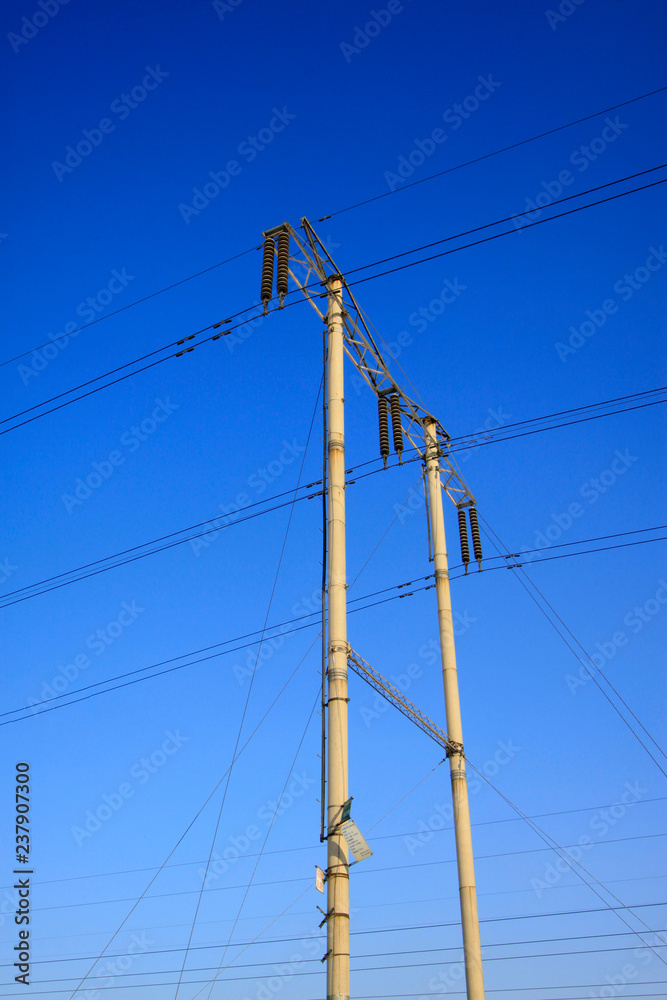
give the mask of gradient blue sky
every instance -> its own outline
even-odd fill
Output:
[[[665,92],[319,223],[321,217],[391,189],[397,169],[421,145],[411,182],[664,86],[665,9],[651,0],[584,0],[555,20],[541,2],[395,3],[366,46],[358,33],[387,4],[254,2],[85,5],[8,1],[2,10],[5,176],[0,245],[5,275],[3,361],[121,307],[259,244],[263,229],[308,216],[344,271],[522,211],[569,170],[565,194],[575,194],[665,162]],[[301,303],[235,338],[209,343],[3,435],[3,594],[215,516],[243,493],[251,503],[296,487],[321,475],[320,410],[305,452],[321,376],[321,324]],[[667,235],[663,187],[654,188],[360,285],[358,298],[418,394],[454,437],[653,388],[664,382],[665,263],[631,287],[624,276],[661,259]],[[2,995],[70,996],[229,765],[243,712],[255,646],[23,721],[1,719],[3,843],[8,843],[15,761],[29,760],[33,773],[33,983],[28,990],[13,982],[12,841],[1,859]],[[453,582],[466,754],[524,811],[564,846],[590,836],[582,863],[655,931],[665,929],[664,777],[591,681],[575,684],[580,666],[516,578],[490,571]],[[323,996],[320,896],[309,883],[325,855],[319,844],[319,715],[319,640],[313,627],[286,637],[259,666],[244,723],[244,742],[300,660],[304,662],[234,769],[216,843],[219,854],[236,843],[241,854],[204,894],[192,945],[185,982],[211,980],[234,928],[225,964],[264,931],[219,979],[214,999]],[[285,508],[221,532],[205,546],[183,545],[3,609],[3,712],[47,699],[55,677],[69,692],[263,627],[290,514]],[[375,853],[351,872],[353,994],[428,996],[460,990],[458,907],[448,780],[437,748],[353,675],[350,682],[350,782],[355,817]],[[490,788],[471,781],[471,805],[488,990],[533,989],[543,999],[662,993],[665,965],[626,931],[627,927],[574,874],[549,869],[557,860]],[[484,517],[512,552],[534,548],[543,532],[560,543],[662,524],[662,409],[656,406],[461,453],[461,467]],[[666,618],[662,542],[538,564],[527,572],[586,651],[604,656],[603,669],[649,732],[664,744],[664,679],[660,653]],[[68,342],[2,366],[3,415],[9,417],[258,302],[261,260],[256,251],[84,330]],[[157,997],[177,977],[195,904],[220,805],[219,791],[181,844],[109,949],[126,966],[124,979],[101,963],[84,986],[114,998]],[[416,464],[360,480],[348,489],[350,599],[429,574],[423,506],[395,515],[420,478]],[[433,591],[350,615],[350,643],[433,718],[444,720]],[[320,584],[321,506],[315,499],[295,506],[268,620],[277,623],[314,609]],[[348,369],[347,466],[378,457],[375,401]],[[239,907],[304,731],[285,810],[276,820],[237,924]],[[113,472],[78,505],[67,499],[96,464]],[[192,199],[232,161],[239,165],[208,205]],[[561,348],[591,313],[602,325],[570,353]],[[88,814],[123,801],[90,837],[79,834]],[[479,85],[492,80],[479,107],[462,120],[455,110]],[[459,292],[438,316],[429,309],[448,283]],[[446,511],[452,564],[460,562],[452,507]],[[66,155],[87,133],[97,144],[80,161]],[[179,995],[190,1000],[201,987],[184,984]]]

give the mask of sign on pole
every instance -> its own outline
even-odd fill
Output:
[[[341,825],[341,831],[346,841],[349,848],[357,862],[372,856],[373,853],[354,821],[348,820]]]

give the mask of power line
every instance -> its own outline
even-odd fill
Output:
[[[626,196],[641,191],[666,183],[666,178],[606,197],[597,201],[562,212],[542,219],[527,223],[519,229],[507,230],[442,252],[371,275],[348,283],[348,285],[355,285],[393,274],[411,267],[424,263],[507,236],[522,232],[529,228],[549,222]]]
[[[151,299],[163,293],[233,261],[255,250],[261,249],[261,244],[243,251],[187,277],[149,294],[137,300],[96,319],[89,323],[77,328],[66,336],[70,337],[83,331],[95,325]],[[0,368],[45,347],[54,342],[49,340],[7,360],[0,362]]]
[[[640,409],[645,405],[656,405],[667,400],[655,400],[645,404],[611,409],[606,412],[589,413],[589,411],[613,405],[617,403],[643,400],[647,397],[667,391],[667,386],[646,390],[537,417],[490,429],[481,428],[475,432],[450,437],[447,454],[454,454],[463,451],[473,450],[487,444],[496,443],[545,431],[558,429],[579,423]],[[386,469],[393,469],[421,459],[418,449],[411,447],[404,450],[402,462],[388,463]],[[545,427],[534,426],[557,417],[576,416],[587,413],[583,420],[563,421]],[[351,474],[357,470],[371,465],[383,463],[379,455],[346,470],[346,474]],[[529,426],[525,432],[504,438],[499,436],[507,431]],[[413,458],[405,458],[412,453],[416,453]],[[384,471],[384,464],[378,471]],[[483,436],[477,438],[476,433]]]
[[[114,374],[172,347],[178,346],[212,328],[214,324],[210,324],[205,327],[148,353],[142,356],[77,385],[56,395],[31,406],[8,417],[0,419],[0,425],[22,416],[72,393],[93,383]],[[146,370],[153,366],[147,366],[129,374],[132,374]],[[121,379],[108,383],[108,385],[113,385]],[[89,393],[76,398],[85,398]],[[45,412],[54,412],[58,407]],[[24,424],[16,424],[17,427]],[[100,389],[107,387],[103,385]]]
[[[600,111],[525,139],[441,171],[404,185],[400,188],[382,193],[345,207],[322,217],[316,221],[322,222],[351,210],[385,198],[389,196],[427,182],[455,171],[547,136],[628,105],[665,91],[667,87],[662,87],[655,90]]]
[[[564,847],[532,820],[511,800],[496,786],[466,757],[470,766],[526,823],[539,837],[588,887],[636,936],[643,945],[651,950],[662,963],[667,965],[667,960],[663,959],[652,945],[648,944],[640,934],[647,932],[653,935],[657,934],[633,909],[625,904],[600,880],[567,851],[571,845]],[[646,930],[641,932],[633,928],[621,911],[625,911],[641,923]],[[620,905],[616,907],[610,904],[596,887],[596,885]]]
[[[277,810],[272,816],[249,880],[245,888],[245,892],[239,905],[236,917],[232,926],[214,977],[210,985],[209,1000],[213,987],[218,980],[222,972],[227,970],[232,963],[237,959],[242,952],[237,954],[227,965],[223,966],[224,960],[231,945],[233,936],[262,858],[277,815]],[[320,699],[320,694],[318,690],[293,758],[278,801],[282,800],[295,767],[316,708]],[[185,968],[185,959],[182,967]]]
[[[535,939],[524,939],[502,942],[482,943],[482,949],[487,950],[505,947],[522,947],[530,945],[559,943],[572,941],[601,940],[623,937],[635,937],[630,931],[626,931]],[[438,948],[421,948],[379,953],[363,953],[354,956],[355,960],[402,955],[433,954],[445,952],[460,951],[458,945]],[[89,960],[93,956],[71,956],[31,960],[32,965],[46,965]],[[142,956],[179,953],[183,948],[171,947],[142,952]],[[273,966],[275,962],[254,962],[245,966],[241,965],[234,968],[247,968],[267,966]],[[218,943],[194,946],[192,950],[212,950],[218,948]],[[612,949],[591,949],[581,952],[572,952],[568,954],[586,954],[607,951]],[[123,957],[124,953],[120,952],[105,956],[109,959]],[[614,950],[630,950],[635,945],[620,947]],[[12,968],[11,963],[5,963],[0,968]],[[524,958],[549,956],[541,956],[523,955]],[[319,962],[319,959],[308,960],[304,959],[306,963],[310,961]],[[429,902],[435,900],[411,901],[412,902]],[[386,906],[396,904],[377,904]],[[50,940],[45,938],[39,941]]]
[[[20,602],[69,584],[107,570],[155,553],[206,535],[230,526],[231,523],[242,523],[264,513],[268,513],[288,505],[288,503],[279,504],[273,507],[242,518],[235,517],[239,513],[256,507],[260,507],[274,499],[290,495],[291,491],[284,492],[244,506],[234,513],[234,520],[220,526],[211,527],[203,531],[194,533],[165,545],[157,545],[159,543],[191,531],[206,525],[212,525],[222,519],[219,515],[215,517],[178,530],[145,543],[140,544],[112,555],[54,576],[6,593],[0,600],[5,602],[0,604],[0,608],[7,607]],[[100,568],[91,573],[87,573],[72,580],[64,580],[64,578],[94,567],[100,567],[103,562],[108,562],[116,559],[120,561],[108,566]],[[149,546],[158,546],[148,552],[139,554],[127,559],[121,559],[122,556],[127,556]],[[606,401],[598,404],[589,404],[589,406],[601,406],[625,399],[627,397],[618,397],[617,400]],[[41,588],[48,583],[55,583],[55,586],[42,589],[33,594],[25,593],[36,588]],[[303,486],[304,491],[321,484],[321,480]],[[377,469],[356,477],[360,479],[384,470]],[[309,496],[300,496],[298,500],[309,499],[318,494],[313,494]],[[552,415],[532,419],[536,420],[549,419]],[[379,459],[372,459],[367,465],[379,461]],[[11,597],[17,597],[16,601],[6,601]],[[663,391],[661,389],[650,390],[646,392],[654,392]],[[352,473],[356,469],[349,469],[345,473]],[[360,465],[355,468],[364,467]],[[64,581],[56,583],[54,581]],[[414,459],[418,460],[419,456]],[[557,416],[562,414],[554,414]],[[26,595],[21,597],[18,595]]]
[[[156,672],[145,677],[138,677],[117,685],[73,699],[71,695],[110,683],[152,669],[156,666],[182,659],[192,654],[188,653],[145,667],[95,683],[55,697],[51,701],[67,698],[72,699],[58,705],[52,705],[34,712],[34,706],[25,706],[2,714],[16,714],[22,711],[30,713],[15,719],[10,719],[0,723],[0,727],[9,725],[90,699],[99,695],[104,694],[182,669],[210,659],[243,649],[256,644],[257,639],[208,656]],[[580,552],[563,553],[557,556],[536,558],[532,563],[611,550],[656,541],[665,540],[666,536],[651,539],[647,539],[626,543],[622,545],[606,546]],[[419,588],[382,599],[349,610],[350,614],[369,609],[385,603],[404,598],[432,589],[433,585],[428,585]],[[312,622],[284,630],[278,634],[286,635],[317,626],[318,622]],[[516,568],[514,564],[488,567],[487,572],[506,568],[511,569]],[[317,616],[318,611],[289,620],[294,622]],[[218,647],[234,640],[228,640],[205,648],[210,649]],[[468,574],[460,573],[455,576],[450,576],[451,580],[464,578]],[[585,544],[585,541],[575,543],[561,543],[564,545]],[[350,604],[367,598],[361,597],[349,602]],[[626,532],[612,537],[619,537],[625,534],[631,534],[635,532]],[[395,588],[402,588],[406,584],[398,584]],[[547,548],[561,548],[560,544]],[[247,635],[258,635],[257,631]],[[654,529],[638,529],[642,530],[656,530]],[[276,629],[281,626],[271,626]]]
[[[230,769],[229,767],[224,773],[202,805],[176,842],[154,875],[150,880],[138,898],[134,900],[131,909],[123,919],[107,943],[99,957],[95,961],[72,994],[73,997],[90,974],[99,960],[118,935],[127,921],[161,873],[164,867],[176,851],[213,797],[227,775]],[[306,653],[296,666],[254,728],[237,754],[237,758],[244,752],[300,668],[305,658]]]
[[[28,418],[0,431],[0,436],[6,434],[40,418],[105,389],[135,375],[158,365],[177,355],[169,355],[152,363],[95,388],[73,399],[65,401],[57,406]],[[392,274],[398,271],[445,256],[504,236],[510,235],[521,230],[514,229],[501,232],[443,252],[402,265],[392,269],[362,278],[352,282],[347,282],[350,286]],[[585,205],[533,222],[526,223],[522,229],[541,224],[589,208],[599,205],[604,203],[666,182],[665,179],[617,194],[595,202]],[[667,163],[608,183],[573,196],[551,202],[550,207],[563,203],[573,197],[580,197],[598,190],[602,187],[607,187],[637,177],[654,170],[662,169]],[[261,318],[267,314],[263,313],[237,324],[222,333],[218,333],[202,340],[197,345],[191,346],[189,350],[194,350],[196,346],[215,340],[252,320]],[[305,299],[297,298],[268,312],[273,313],[298,304],[303,304]],[[403,252],[392,257],[383,259],[386,261],[417,252],[422,248],[413,248],[412,250]],[[352,270],[347,273],[353,273],[371,267],[377,266],[383,262],[382,260]],[[458,236],[448,236],[426,246],[435,246],[456,238]],[[256,306],[251,306],[233,315],[230,319],[251,311]],[[498,224],[494,222],[478,227],[474,230],[467,231],[472,232]],[[311,286],[304,286],[304,290],[319,287],[319,282]],[[531,211],[517,213],[516,217],[531,214]],[[16,418],[17,414],[4,419],[6,421]],[[61,396],[68,395],[73,389],[60,394]],[[30,408],[34,409],[41,405],[46,405],[42,403]],[[212,326],[225,325],[226,321]],[[292,290],[289,294],[295,294],[296,290]],[[129,367],[130,362],[121,367]],[[160,353],[158,349],[151,354]]]
[[[499,219],[420,246],[379,260],[373,263],[346,270],[346,276],[425,250],[449,241],[463,237],[519,218],[533,214],[534,210],[528,210],[523,212],[508,216]],[[667,162],[626,176],[553,201],[547,207],[551,208],[610,187],[645,175],[667,167]]]
[[[438,867],[456,863],[456,858],[448,858],[443,860],[388,865],[374,868],[366,867],[358,871],[357,876],[382,874],[389,872]],[[51,906],[32,907],[34,912],[40,912],[134,902],[136,897],[130,896],[63,904],[61,903]],[[554,851],[554,846],[545,840],[546,846],[538,848],[528,848],[519,850],[476,855],[476,861],[496,860],[513,857],[519,857]],[[621,843],[631,843],[667,837],[667,832],[658,832],[589,842],[588,846],[606,846]],[[199,894],[200,890],[196,889],[171,891],[146,895],[147,890],[155,881],[156,875],[142,895],[141,899],[154,900]],[[262,882],[255,883],[255,887],[262,887],[305,882],[312,884],[312,879],[309,875],[297,877],[273,879]],[[203,889],[208,893],[216,893],[246,888],[247,882],[238,884],[220,886]],[[562,851],[577,848],[579,844],[568,844],[563,846],[557,845]],[[256,853],[245,853],[243,858],[255,858],[260,856]],[[485,781],[502,797],[501,792],[484,777]],[[164,869],[164,865],[157,869],[158,874]],[[312,847],[320,849],[319,842]],[[643,904],[647,905],[663,905],[661,904]]]
[[[318,222],[325,221],[335,216],[426,182],[526,144],[621,108],[667,90],[666,86],[655,90],[557,127],[436,173],[416,181],[411,182],[394,191],[389,191],[346,207],[319,218]],[[145,296],[73,330],[68,336],[73,336],[95,325],[207,273],[261,248],[260,244],[230,257]],[[50,340],[17,355],[0,362],[0,368],[49,345],[54,342]]]
[[[516,578],[537,606],[578,661],[586,668],[587,672],[600,691],[624,723],[664,776],[667,777],[667,772],[628,721],[618,707],[603,688],[595,675],[584,661],[580,657],[564,635],[520,577]],[[528,582],[578,646],[595,669],[602,677],[624,707],[636,721],[663,757],[667,757],[663,750],[629,706],[618,690],[597,666],[591,657],[541,591],[528,575],[522,566],[522,572]],[[486,520],[482,518],[489,532],[488,537],[494,536],[498,543],[505,548],[504,544]],[[491,539],[495,547],[500,552],[495,540]],[[506,549],[507,555],[509,558],[509,550]]]
[[[493,956],[485,956],[485,962],[507,962],[581,955],[602,954],[634,950],[633,946],[611,948],[583,949],[569,951]],[[379,966],[351,969],[351,972],[360,973],[409,969],[424,969],[442,965],[442,960],[429,962],[416,962],[400,964],[386,964]],[[139,972],[122,972],[115,975],[114,979],[126,979],[145,976],[170,975],[177,973],[179,969],[158,969]],[[321,959],[300,959],[299,965],[309,964],[319,966],[315,970],[291,971],[289,978],[322,975]],[[272,962],[252,963],[244,965],[225,966],[223,971],[236,972],[245,969],[275,968],[281,961]],[[392,957],[399,955],[431,953],[437,951],[458,952],[458,947],[440,949],[427,949],[411,952],[390,952],[368,957]],[[265,976],[267,972],[259,972],[255,975],[226,976],[224,982],[255,981]],[[38,985],[71,982],[75,976],[40,980]],[[191,967],[187,973],[210,973],[215,970],[215,966]],[[186,985],[205,983],[212,986],[219,981],[215,976],[213,980],[185,980]],[[152,983],[126,984],[131,988],[156,985]],[[351,956],[351,960],[359,960],[363,956]],[[653,985],[662,985],[657,981],[653,981]],[[564,986],[551,988],[570,989]],[[172,982],[161,985],[176,985]],[[528,987],[528,989],[536,989],[539,987]]]
[[[211,844],[208,858],[193,917],[187,946],[185,950],[175,995],[176,1000],[181,986],[210,867],[235,763],[238,755],[238,750],[259,662],[260,653],[264,642],[279,575],[283,561],[298,492],[320,399],[324,380],[322,379],[319,386],[298,474],[297,484],[293,492],[292,502],[265,615],[263,626],[234,747]],[[315,709],[315,702],[309,716],[283,789],[283,794],[290,779]],[[274,813],[250,882],[255,874],[275,818]],[[250,887],[250,883],[240,906],[238,915],[230,936],[230,941]]]
[[[107,877],[154,871],[157,868],[148,868],[130,869],[73,876],[59,879],[41,880],[31,883],[35,885],[45,885]],[[618,806],[618,802],[597,805],[530,815],[530,819],[548,818],[585,812],[595,812]],[[306,844],[296,847],[276,849],[271,851],[264,851],[265,855],[274,855],[320,849],[321,845],[317,844]],[[522,822],[521,816],[514,816],[509,818],[472,822],[472,827]],[[393,834],[375,835],[373,840],[389,840],[415,836],[424,831],[411,830]],[[164,870],[173,868],[188,867],[205,864],[205,859],[162,866]],[[638,800],[634,805],[644,805],[667,800],[667,796],[659,796],[654,798]],[[435,834],[450,832],[443,829],[431,831]],[[408,903],[422,903],[430,900],[412,900]],[[0,889],[10,889],[12,886],[0,886]],[[256,855],[246,855],[252,857]]]
[[[211,527],[163,545],[159,543],[204,525],[210,525],[221,520],[221,515],[159,537],[148,542],[133,546],[107,557],[92,562],[5,594],[2,598],[17,597],[17,600],[0,604],[0,608],[9,606],[95,575],[170,548],[229,527],[290,506],[296,502],[311,499],[318,494],[303,494],[293,501],[289,500],[239,518],[235,514],[266,504],[270,498],[245,505],[233,513],[234,520],[230,520],[225,524]],[[89,569],[91,571],[69,580],[63,578],[82,572]],[[158,546],[149,551],[137,554],[139,550],[151,545]],[[106,567],[101,564],[111,560],[119,560]],[[38,588],[42,588],[29,595],[24,592]],[[53,583],[52,587],[43,587],[48,583]],[[285,491],[281,496],[293,491]],[[225,519],[231,515],[222,515]]]

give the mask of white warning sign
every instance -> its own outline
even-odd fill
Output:
[[[341,825],[340,830],[344,837],[351,852],[357,862],[372,856],[373,853],[354,821],[348,820]]]

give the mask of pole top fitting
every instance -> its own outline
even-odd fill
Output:
[[[277,235],[282,232],[288,232],[288,225],[285,221],[284,223],[272,228],[265,231],[261,234],[266,238],[269,237],[273,237]]]

